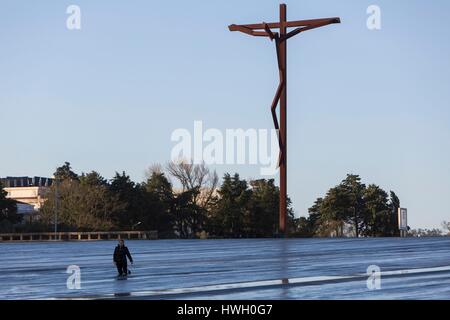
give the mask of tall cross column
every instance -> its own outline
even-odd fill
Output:
[[[229,31],[238,31],[249,35],[261,37],[268,37],[271,41],[275,40],[279,72],[280,81],[274,98],[271,107],[272,116],[275,128],[278,130],[279,154],[280,183],[279,212],[279,224],[278,233],[284,236],[287,232],[287,40],[296,35],[309,30],[340,22],[340,18],[336,17],[332,18],[292,21],[287,21],[287,6],[284,4],[280,4],[280,22],[238,25],[234,24],[229,26]],[[280,106],[279,117],[280,121],[278,121],[276,110],[278,103]],[[288,28],[297,28],[288,32]],[[272,31],[272,29],[279,29],[279,32]]]

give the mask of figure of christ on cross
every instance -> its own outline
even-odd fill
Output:
[[[280,82],[271,106],[271,111],[275,129],[278,131],[279,155],[278,165],[280,169],[280,188],[279,211],[279,226],[278,233],[281,237],[286,235],[287,200],[287,104],[287,40],[302,32],[325,26],[331,24],[340,23],[340,18],[336,17],[330,18],[307,20],[291,21],[287,21],[286,4],[280,4],[280,22],[237,25],[233,24],[229,26],[229,31],[239,31],[252,36],[268,37],[271,41],[275,40]],[[280,121],[278,121],[276,110],[278,103],[280,104]],[[288,28],[296,28],[293,30],[288,32]],[[272,31],[272,29],[279,29],[279,32]]]

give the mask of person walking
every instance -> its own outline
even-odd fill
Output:
[[[128,248],[125,245],[124,240],[120,239],[119,242],[114,251],[113,258],[113,260],[117,268],[119,277],[120,276],[126,276],[130,273],[127,267],[127,257],[132,265],[133,264],[133,260]]]

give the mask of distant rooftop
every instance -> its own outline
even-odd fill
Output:
[[[7,177],[5,178],[0,178],[0,181],[3,187],[9,188],[18,187],[48,187],[52,185],[54,179],[50,178],[40,177]]]

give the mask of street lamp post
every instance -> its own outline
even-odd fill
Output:
[[[55,209],[54,226],[55,239],[56,239],[58,216],[59,204],[59,200],[58,179],[59,178],[55,177],[55,205],[54,203]]]
[[[136,229],[134,228],[141,224],[143,223],[141,222],[139,222],[137,223],[132,226],[132,230]]]

